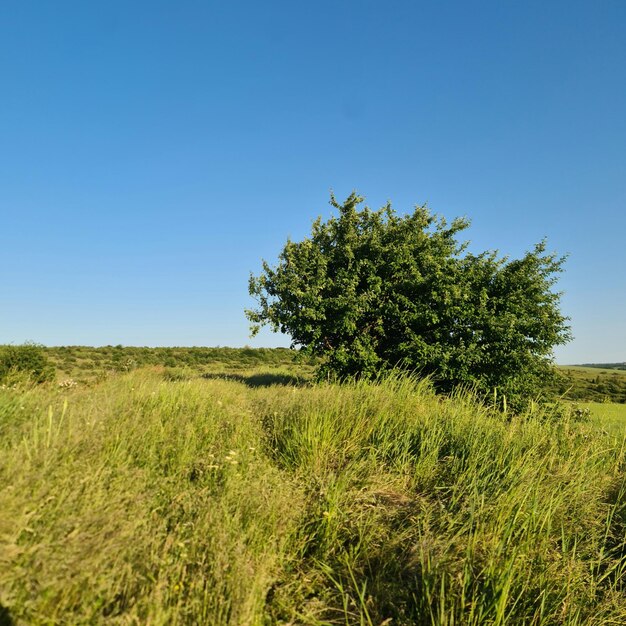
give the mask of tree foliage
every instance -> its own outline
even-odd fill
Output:
[[[559,308],[560,294],[552,290],[565,259],[547,252],[544,240],[519,259],[501,258],[495,250],[472,255],[457,236],[469,226],[468,220],[460,218],[448,223],[421,205],[408,215],[398,215],[389,204],[377,211],[358,207],[365,200],[354,192],[341,204],[331,195],[331,203],[340,214],[324,222],[319,217],[313,224],[311,235],[299,242],[287,241],[274,268],[264,261],[259,276],[250,275],[249,292],[257,300],[257,308],[246,311],[253,335],[264,325],[291,336],[293,346],[324,358],[319,374],[368,377],[397,366],[431,376],[439,388],[447,391],[458,385],[469,385],[486,392],[508,395],[510,399],[532,396],[550,374],[552,349],[570,339],[569,327]]]

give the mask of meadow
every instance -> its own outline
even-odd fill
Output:
[[[626,404],[626,370],[622,369],[570,365],[557,367],[558,379],[551,391],[569,400],[602,403],[608,402]]]
[[[626,404],[621,404],[604,402],[600,403],[596,402],[581,402],[574,405],[584,410],[588,410],[593,421],[601,428],[611,431],[619,436],[626,436]]]
[[[0,625],[49,624],[369,625],[601,625],[626,623],[626,445],[619,415],[599,414],[612,405],[593,405],[590,420],[559,407],[538,409],[518,417],[495,412],[464,392],[445,399],[435,394],[428,382],[404,376],[344,385],[311,383],[311,363],[294,361],[287,351],[264,363],[252,354],[223,353],[221,362],[153,364],[139,362],[81,370],[77,352],[54,382],[37,385],[19,381],[0,389]]]

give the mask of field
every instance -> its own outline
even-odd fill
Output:
[[[595,423],[600,427],[611,431],[620,436],[626,436],[626,404],[587,402],[583,402],[575,404],[583,409],[588,409]]]
[[[248,373],[255,368],[262,367],[265,373],[280,369],[289,376],[294,376],[301,380],[310,379],[316,362],[313,358],[305,358],[294,351],[282,348],[266,349],[215,347],[201,347],[159,348],[108,346],[95,348],[87,346],[69,346],[44,348],[47,357],[54,366],[59,380],[73,380],[81,383],[90,384],[104,380],[113,375],[147,366],[161,366],[167,369],[174,377],[184,372],[188,375],[214,375]]]
[[[445,400],[435,395],[427,382],[404,378],[340,385],[310,383],[311,364],[289,362],[289,353],[267,364],[242,362],[239,352],[219,363],[165,366],[135,362],[126,367],[62,371],[55,383],[33,386],[23,383],[0,389],[0,625],[42,624],[379,625],[626,624],[626,498],[623,406],[593,405],[591,421],[546,411],[515,417],[494,413],[463,393]],[[70,374],[82,376],[81,382],[66,382]]]
[[[576,366],[558,366],[559,381],[554,387],[553,392],[569,400],[576,400],[600,402],[626,403],[626,370],[594,367]]]

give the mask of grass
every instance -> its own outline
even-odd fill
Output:
[[[560,366],[556,369],[559,376],[558,382],[553,385],[552,392],[567,399],[576,401],[626,403],[626,370],[595,367],[577,366]]]
[[[626,436],[626,404],[589,402],[581,402],[576,405],[583,409],[588,409],[596,424],[602,428],[610,430],[619,436]]]
[[[162,366],[174,370],[185,369],[209,374],[229,372],[236,374],[247,374],[251,369],[262,367],[265,371],[289,368],[289,374],[310,378],[316,361],[286,348],[266,348],[190,347],[177,347],[157,348],[122,346],[99,347],[81,346],[46,347],[42,349],[52,365],[56,368],[57,378],[61,380],[70,378],[85,383],[99,382],[116,373],[131,371],[140,367],[153,366]]]
[[[286,624],[561,625],[626,624],[625,568],[626,502],[624,498],[626,457],[623,434],[541,412],[514,418],[489,411],[465,393],[446,400],[434,395],[427,382],[401,378],[346,385],[313,385],[287,370],[256,368],[201,376],[186,368],[142,368],[89,384],[0,389],[0,624],[174,624],[251,625]]]
[[[594,366],[586,366],[568,365],[566,366],[560,366],[561,369],[567,370],[593,376],[604,375],[609,376],[626,377],[626,370],[622,369],[606,368]]]

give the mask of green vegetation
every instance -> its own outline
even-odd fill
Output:
[[[291,368],[225,366],[208,372],[178,365],[147,366],[70,386],[53,383],[0,388],[0,620],[3,625],[83,624],[340,625],[614,625],[626,623],[626,519],[624,438],[587,421],[540,410],[514,417],[496,412],[461,392],[446,400],[435,394],[428,382],[402,378],[344,384],[302,384]]]
[[[597,402],[583,402],[575,404],[575,407],[589,411],[591,417],[596,424],[601,428],[609,431],[620,437],[626,436],[626,404],[618,404],[606,402],[599,403]]]
[[[552,290],[565,259],[546,252],[545,241],[519,259],[500,258],[495,250],[473,255],[456,238],[470,224],[464,219],[455,219],[450,225],[421,206],[408,216],[398,216],[389,205],[377,211],[357,209],[364,200],[353,192],[342,205],[331,196],[331,203],[340,214],[323,223],[320,218],[314,222],[311,235],[300,242],[287,241],[274,268],[264,261],[262,274],[250,277],[249,292],[257,301],[257,308],[246,312],[255,333],[264,324],[288,334],[305,352],[322,358],[319,375],[373,378],[383,371],[398,367],[430,377],[438,389],[448,392],[460,386],[469,387],[521,409],[540,394],[554,372],[551,359],[554,347],[570,340],[569,328],[559,309],[560,294]]]
[[[0,345],[0,384],[12,384],[20,379],[27,378],[34,382],[41,383],[54,378],[54,368],[47,359],[43,347],[36,344],[28,343],[20,345]]]
[[[626,371],[615,369],[586,366],[563,366],[558,368],[558,375],[552,387],[552,394],[569,400],[582,401],[626,403]]]
[[[622,362],[618,363],[609,363],[587,364],[583,364],[584,367],[592,368],[596,368],[616,370],[626,371],[626,362]]]
[[[199,373],[207,376],[228,374],[234,376],[249,373],[250,368],[262,368],[266,372],[273,371],[278,375],[283,374],[300,382],[312,380],[321,359],[308,356],[299,351],[282,348],[269,349],[265,348],[191,347],[156,348],[123,346],[92,347],[87,346],[37,347],[46,359],[49,375],[56,370],[57,381],[70,380],[90,384],[101,381],[113,375],[147,366],[168,369],[168,376],[188,378]],[[563,366],[557,368],[552,384],[543,391],[548,400],[559,398],[576,401],[626,402],[626,372],[618,369],[603,369],[590,366]]]
[[[210,375],[214,373],[225,374],[236,374],[260,366],[269,369],[282,370],[288,367],[290,376],[295,376],[299,379],[309,379],[316,361],[295,351],[283,348],[269,349],[265,348],[187,347],[158,348],[123,346],[119,345],[102,347],[72,346],[45,348],[46,356],[57,368],[57,378],[70,378],[80,382],[89,383],[102,380],[119,372],[126,372],[145,366],[169,369],[169,376],[188,377],[195,373]]]

